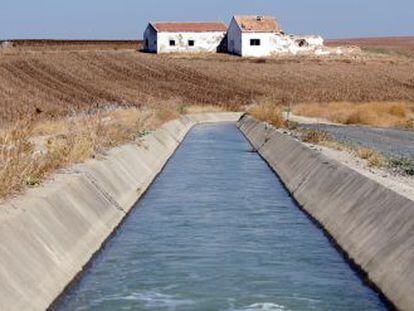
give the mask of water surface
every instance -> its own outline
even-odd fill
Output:
[[[375,292],[365,286],[320,230],[301,212],[277,178],[258,154],[250,152],[251,148],[243,136],[233,124],[203,125],[194,128],[147,193],[138,203],[117,234],[108,244],[79,283],[64,298],[55,309],[62,310],[385,310],[384,306]]]

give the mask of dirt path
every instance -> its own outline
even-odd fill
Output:
[[[373,149],[386,156],[393,157],[401,157],[414,159],[414,131],[392,129],[358,126],[342,126],[327,124],[302,124],[298,127],[308,129],[314,129],[327,132],[336,140],[341,142],[359,145],[368,148]]]
[[[293,116],[293,120],[300,123],[299,128],[306,129],[314,129],[326,132],[335,140],[349,144],[358,145],[367,148],[373,149],[387,157],[396,158],[405,158],[414,163],[414,131],[362,126],[347,126],[336,124],[329,124],[327,120]],[[348,150],[341,151],[323,146],[307,144],[310,148],[315,148],[326,156],[336,160],[358,172],[363,175],[408,198],[414,201],[414,177],[396,172],[385,168],[371,167],[366,160],[359,158],[355,153]]]

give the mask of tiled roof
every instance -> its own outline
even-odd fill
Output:
[[[259,16],[251,15],[249,16],[235,16],[234,18],[238,25],[239,25],[243,32],[267,32],[278,33],[283,32],[275,18],[271,16]]]
[[[155,22],[150,24],[155,28],[156,31],[161,32],[227,32],[227,27],[224,23],[220,22]]]

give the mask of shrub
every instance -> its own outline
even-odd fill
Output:
[[[330,138],[327,132],[311,129],[309,130],[305,130],[303,134],[302,135],[302,140],[309,143],[315,144],[319,144],[323,142],[329,141],[331,139]]]
[[[57,169],[73,163],[82,162],[103,152],[108,148],[133,140],[147,127],[151,125],[150,112],[131,108],[103,112],[93,115],[82,115],[72,118],[67,118],[38,123],[30,119],[15,124],[0,131],[0,198],[19,192],[26,186],[36,186],[46,177]]]
[[[248,109],[248,113],[258,120],[266,122],[279,128],[286,126],[286,121],[283,116],[283,109],[279,106],[274,104],[266,103],[255,105]]]
[[[374,150],[369,148],[356,148],[356,154],[362,159],[366,160],[368,164],[368,166],[373,167],[381,167],[385,166],[387,162],[386,158]]]

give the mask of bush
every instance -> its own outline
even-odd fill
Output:
[[[273,104],[266,103],[264,104],[255,105],[248,109],[248,113],[258,120],[261,121],[267,122],[272,125],[278,128],[286,127],[286,121],[283,116],[283,110],[280,106]]]
[[[41,183],[43,179],[58,169],[74,163],[82,162],[103,152],[107,149],[136,139],[155,117],[148,119],[149,112],[132,108],[104,112],[93,115],[80,115],[76,117],[37,123],[32,120],[19,121],[13,126],[0,130],[0,199],[23,190],[25,186],[35,186]],[[161,112],[162,116],[166,118],[165,112]]]
[[[314,144],[317,144],[331,140],[327,132],[315,130],[313,129],[312,129],[310,130],[305,130],[303,134],[302,139],[305,143],[306,142]]]

